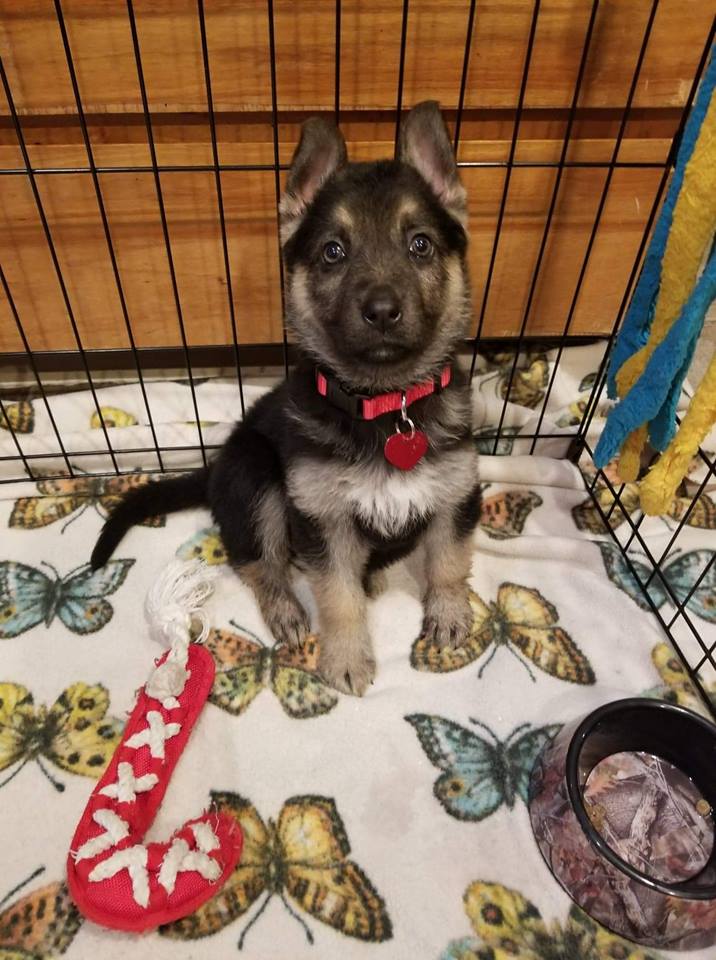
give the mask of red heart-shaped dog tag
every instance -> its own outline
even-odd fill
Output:
[[[420,461],[427,451],[428,447],[428,440],[426,434],[418,430],[414,430],[409,433],[396,432],[387,439],[384,446],[384,454],[389,463],[398,468],[405,471],[410,470]]]

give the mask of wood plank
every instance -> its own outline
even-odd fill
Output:
[[[7,299],[4,290],[4,288],[0,287],[0,353],[4,352],[23,352],[23,347],[22,340],[17,328]]]
[[[66,168],[87,167],[87,157],[79,124],[67,117],[33,117],[22,123],[31,163],[37,167]],[[218,115],[217,138],[221,164],[273,165],[274,154],[272,127],[264,115]],[[185,114],[156,118],[153,129],[159,163],[163,165],[207,165],[213,162],[208,125],[204,117]],[[95,161],[100,166],[150,166],[150,156],[142,120],[104,116],[90,120],[89,127]],[[458,159],[462,162],[501,162],[507,160],[514,122],[514,110],[466,111],[462,124]],[[663,110],[634,110],[631,114],[619,159],[628,162],[664,162],[682,112],[671,108]],[[567,111],[526,111],[520,125],[516,160],[526,162],[555,162],[558,158],[566,129]],[[621,120],[621,111],[589,110],[577,114],[567,157],[569,161],[608,162]],[[394,122],[380,113],[370,120],[354,113],[340,121],[351,159],[366,160],[389,157],[393,150]],[[0,125],[0,169],[24,168],[13,128]],[[300,134],[300,121],[279,123],[279,154],[282,165],[289,163]],[[447,113],[448,126],[454,130],[454,117]]]
[[[65,0],[63,7],[86,110],[95,113],[139,112],[141,106],[126,8],[123,0]],[[51,0],[0,0],[0,48],[19,110],[29,114],[74,113],[75,109],[59,32]],[[135,0],[139,36],[151,107],[156,112],[202,112],[206,106],[195,0]],[[206,16],[216,110],[225,112],[271,109],[267,7],[249,0],[206,0]],[[332,109],[334,94],[334,0],[275,0],[278,104],[281,110]],[[402,0],[344,0],[342,7],[341,107],[350,110],[394,109],[396,100]],[[406,107],[426,97],[437,98],[448,108],[457,105],[469,0],[412,0],[409,14],[404,96]],[[471,107],[516,105],[533,4],[531,0],[481,0],[476,11],[466,102]],[[641,106],[682,106],[714,13],[713,0],[661,0],[634,102]],[[534,107],[564,107],[570,102],[591,0],[542,0],[525,104]],[[584,82],[583,105],[611,107],[624,103],[652,0],[603,0],[600,6]]]
[[[604,334],[611,331],[662,172],[655,170],[617,170],[614,175],[568,333],[572,335]],[[514,336],[523,328],[534,271],[556,175],[554,170],[524,168],[513,171],[484,318],[484,336]],[[528,335],[563,335],[606,176],[606,170],[577,168],[564,171],[557,201],[525,330]],[[489,262],[495,238],[496,214],[504,183],[503,171],[471,170],[466,178],[470,197],[471,256],[476,324],[481,311]]]
[[[127,347],[128,342],[91,180],[83,175],[40,178],[43,203],[84,346],[95,349]],[[172,291],[153,178],[148,174],[102,175],[101,185],[134,334],[138,346],[177,345],[180,341],[177,313]],[[223,343],[232,339],[213,174],[203,173],[167,175],[161,180],[187,338],[190,343]],[[273,174],[267,173],[224,174],[223,185],[229,245],[240,337],[245,343],[280,340],[281,329]],[[23,177],[4,184],[0,236],[0,254],[17,309],[33,349],[72,349],[76,347],[30,190]],[[14,339],[4,322],[0,336],[0,350],[12,350]]]

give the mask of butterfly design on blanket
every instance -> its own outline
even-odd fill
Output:
[[[138,421],[134,414],[117,407],[109,406],[104,406],[93,412],[90,418],[90,429],[101,429],[103,424],[107,428],[124,428],[137,425]]]
[[[22,685],[4,681],[0,686],[0,772],[14,767],[13,772],[0,783],[0,788],[11,780],[29,763],[35,761],[43,773],[60,793],[65,787],[50,774],[42,760],[47,760],[63,771],[99,779],[120,740],[124,723],[120,720],[106,715],[109,708],[109,694],[105,687],[76,682],[63,691],[51,707],[35,706],[33,695]]]
[[[0,429],[6,430],[16,433],[27,434],[33,432],[35,423],[34,408],[32,402],[28,401],[20,401],[16,403],[4,404],[0,412]]]
[[[200,530],[188,540],[181,544],[176,553],[177,557],[185,560],[200,559],[209,565],[220,565],[228,562],[228,557],[217,526],[210,526]]]
[[[549,362],[545,354],[531,354],[518,358],[516,365],[514,353],[500,352],[492,355],[488,360],[488,370],[496,371],[482,378],[479,388],[482,392],[483,385],[496,378],[496,393],[500,399],[522,406],[535,409],[543,398],[549,381]]]
[[[506,456],[512,453],[515,441],[518,437],[520,427],[511,427],[503,426],[498,435],[497,427],[489,427],[478,430],[473,435],[477,452],[483,455],[489,455]]]
[[[598,374],[597,370],[593,371],[583,377],[579,384],[578,389],[579,394],[587,394],[568,404],[567,411],[557,420],[557,426],[561,428],[580,424],[585,415]],[[601,404],[595,412],[596,418],[605,418],[607,406]]]
[[[595,683],[595,675],[588,660],[564,629],[558,623],[559,616],[556,609],[538,590],[507,582],[499,586],[496,602],[487,604],[473,591],[470,596],[474,619],[470,634],[464,643],[455,647],[441,645],[426,637],[419,637],[412,646],[411,663],[416,670],[440,673],[458,670],[479,659],[491,648],[490,657],[480,666],[479,678],[500,647],[505,647],[525,666],[533,681],[535,679],[525,659],[552,676],[577,684],[588,685]]]
[[[561,725],[547,725],[535,728],[526,723],[517,725],[503,741],[486,725],[476,720],[469,721],[489,734],[489,740],[449,719],[425,714],[412,714],[404,718],[415,728],[421,745],[432,764],[443,772],[433,784],[434,795],[448,814],[463,821],[481,821],[505,804],[511,810],[518,796],[527,804],[530,773],[537,757],[546,743],[561,729]]]
[[[567,412],[557,419],[556,423],[558,427],[563,428],[580,425],[588,409],[589,403],[587,399],[571,402],[567,408]],[[598,405],[594,411],[593,419],[598,420],[602,420],[606,419],[610,408],[610,404],[605,403]]]
[[[89,564],[84,564],[63,577],[48,563],[41,562],[50,571],[49,575],[34,567],[15,561],[0,561],[0,640],[14,637],[44,622],[48,628],[56,615],[71,632],[83,635],[98,631],[110,621],[114,613],[112,605],[105,598],[115,592],[123,583],[135,559],[112,560],[99,570],[93,572]]]
[[[115,477],[106,477],[83,476],[39,481],[36,486],[39,495],[19,498],[15,503],[8,522],[9,527],[29,530],[41,528],[70,517],[63,527],[79,518],[91,505],[104,520],[128,492],[151,481],[150,475],[132,474]],[[167,521],[164,515],[143,520],[142,526],[163,527]]]
[[[294,719],[306,719],[328,713],[338,703],[338,696],[318,675],[319,639],[312,635],[307,637],[299,649],[293,650],[283,643],[266,647],[256,635],[232,622],[233,631],[212,628],[204,644],[217,662],[215,680],[208,700],[233,715],[242,714],[263,689],[272,689],[286,715]]]
[[[616,469],[616,463],[609,463],[604,470],[605,480],[599,480],[594,491],[599,507],[591,497],[572,508],[572,516],[578,529],[597,535],[607,533],[602,513],[606,515],[609,527],[615,531],[629,517],[641,512],[638,483],[621,484]],[[670,528],[669,521],[682,522],[694,528],[716,530],[716,502],[704,491],[697,497],[682,495],[676,496],[661,520]],[[586,481],[591,484],[595,475],[592,471],[583,471]]]
[[[493,539],[505,539],[517,537],[523,533],[525,524],[532,511],[542,504],[542,498],[532,491],[516,490],[508,490],[482,499],[479,527]],[[481,487],[483,491],[488,488],[490,484],[486,484]]]
[[[716,551],[704,549],[685,552],[675,551],[652,577],[652,568],[632,555],[628,557],[635,571],[633,572],[618,546],[604,541],[597,542],[608,577],[620,590],[628,595],[641,609],[649,611],[653,608],[647,599],[639,582],[646,585],[646,591],[654,607],[659,608],[668,602],[673,605],[675,600],[680,604],[685,604],[689,611],[712,623],[716,623],[716,564],[714,557]]]
[[[0,901],[0,960],[48,960],[64,953],[72,942],[82,923],[82,918],[71,899],[66,883],[54,882],[36,889],[6,906],[15,894],[45,870],[39,867],[27,880],[20,884]]]
[[[392,937],[391,922],[382,899],[364,872],[349,856],[351,850],[346,830],[332,798],[310,795],[293,797],[284,803],[276,820],[264,821],[251,803],[237,794],[228,792],[211,792],[212,807],[233,816],[241,826],[245,840],[240,863],[219,893],[191,915],[160,929],[164,936],[181,940],[192,940],[213,935],[244,915],[263,895],[265,899],[241,934],[240,949],[250,928],[261,916],[272,897],[277,896],[289,912],[303,927],[309,942],[313,944],[313,935],[293,907],[347,936],[374,943],[384,942]]]
[[[665,960],[661,955],[628,942],[600,926],[575,905],[571,906],[565,924],[555,919],[550,925],[545,922],[536,906],[520,893],[500,884],[481,881],[476,881],[469,886],[464,895],[464,907],[474,935],[452,942],[440,956],[440,960],[544,960],[632,960]]]
[[[667,702],[704,713],[705,706],[685,667],[669,644],[662,642],[655,645],[651,654],[652,661],[663,683],[644,692],[642,696],[666,700]],[[716,681],[703,685],[706,693],[713,706],[716,706]]]

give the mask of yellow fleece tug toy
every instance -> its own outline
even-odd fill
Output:
[[[595,452],[595,464],[603,468],[620,450],[619,477],[627,483],[637,480],[643,447],[648,440],[662,455],[640,484],[641,507],[646,514],[657,515],[667,511],[692,459],[716,419],[716,354],[712,359],[677,432],[676,411],[682,387],[709,305],[716,297],[716,101],[716,53],[714,48],[681,143],[672,182],[651,242],[634,296],[612,353],[608,377],[609,395],[620,400],[610,413]]]

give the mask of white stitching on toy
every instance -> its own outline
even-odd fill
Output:
[[[145,744],[149,746],[152,758],[165,759],[165,741],[179,733],[181,726],[178,722],[165,724],[160,713],[156,711],[148,711],[146,718],[148,726],[134,735],[126,741],[125,746],[133,749],[137,749]]]
[[[187,842],[180,838],[176,838],[163,858],[158,877],[158,882],[170,895],[174,890],[178,872],[197,871],[202,877],[210,882],[215,882],[221,874],[221,867],[219,863],[205,852],[199,850],[191,851]],[[210,834],[216,839],[209,827]],[[218,847],[218,841],[212,848]]]
[[[85,859],[91,859],[123,840],[129,833],[129,828],[126,822],[111,810],[104,808],[94,812],[92,818],[97,825],[104,828],[104,832],[87,841],[78,849],[74,855],[75,862]]]
[[[131,764],[126,762],[119,762],[117,773],[117,781],[102,788],[98,793],[111,798],[115,798],[119,802],[135,802],[137,793],[149,791],[158,783],[158,776],[150,773],[136,778]]]
[[[189,852],[189,846],[183,839],[177,838],[172,842],[163,859],[158,876],[158,882],[170,895],[174,890],[177,874],[181,868],[182,862]]]
[[[194,835],[197,848],[204,853],[208,853],[220,847],[218,838],[208,823],[204,821],[200,821],[189,825]]]
[[[136,845],[116,852],[105,860],[96,865],[90,873],[88,879],[93,882],[99,882],[112,877],[124,869],[128,870],[132,886],[132,894],[135,901],[142,907],[147,907],[149,900],[149,882],[147,868],[148,851],[143,845]]]

